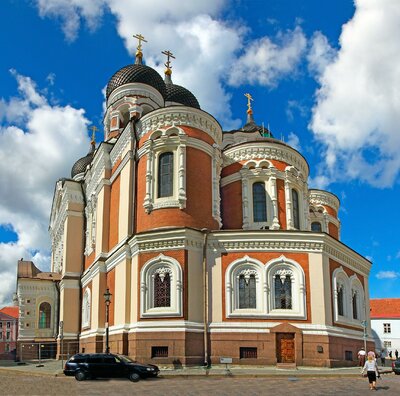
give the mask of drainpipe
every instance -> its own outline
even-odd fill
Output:
[[[137,206],[136,201],[137,201],[136,197],[137,191],[137,170],[138,164],[137,160],[138,142],[138,138],[136,128],[136,123],[140,116],[137,112],[130,120],[132,131],[134,136],[133,149],[133,163],[132,167],[133,175],[133,187],[131,184],[132,192],[132,203],[131,207],[133,208],[132,219],[132,224],[130,228],[131,235],[136,234],[137,226]]]
[[[207,245],[208,237],[210,230],[204,227],[201,231],[203,234],[203,284],[204,316],[204,336],[203,340],[204,344],[204,366],[207,367],[209,366],[208,337],[208,281],[207,258]]]

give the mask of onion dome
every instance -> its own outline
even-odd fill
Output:
[[[87,166],[91,164],[94,155],[95,149],[95,141],[92,139],[90,152],[85,156],[77,160],[73,166],[71,172],[71,177],[74,178],[78,175],[85,172]]]
[[[107,86],[106,93],[106,98],[108,99],[112,92],[119,87],[126,84],[133,83],[142,83],[150,86],[154,88],[165,98],[166,96],[166,89],[165,84],[161,76],[155,70],[148,66],[144,65],[140,63],[135,63],[124,67],[117,71],[111,78]]]
[[[178,103],[182,105],[195,108],[200,109],[199,103],[196,97],[187,89],[181,86],[165,81],[166,88],[167,94],[165,98],[166,101]]]

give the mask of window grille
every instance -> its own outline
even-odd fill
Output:
[[[263,182],[258,182],[253,184],[253,212],[254,222],[267,222],[266,201],[266,195],[265,186]]]
[[[168,197],[173,195],[173,152],[167,152],[160,155],[159,159],[158,176],[158,198],[164,197]]]
[[[240,347],[240,359],[257,359],[257,348],[255,347]]]
[[[256,282],[255,275],[253,274],[246,278],[245,275],[239,275],[239,309],[252,308],[256,308]]]
[[[281,278],[281,275],[275,275],[275,309],[292,309],[292,296],[291,283],[291,279],[289,275],[287,275],[283,278]]]
[[[353,352],[351,351],[345,351],[345,360],[348,361],[352,361],[353,359]]]
[[[170,288],[170,276],[168,272],[162,275],[161,277],[159,273],[155,273],[154,280],[154,307],[171,307]]]
[[[153,346],[152,349],[151,357],[154,358],[161,358],[168,357],[168,347],[166,346]]]

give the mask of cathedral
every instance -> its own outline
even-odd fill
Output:
[[[339,200],[332,192],[308,188],[309,166],[303,155],[255,122],[250,97],[247,93],[247,120],[239,130],[224,131],[212,115],[204,111],[195,96],[187,89],[173,83],[170,61],[172,54],[168,51],[164,78],[143,62],[142,35],[139,40],[135,62],[118,70],[107,83],[104,122],[104,140],[97,147],[93,137],[89,153],[73,165],[70,177],[59,178],[55,186],[49,226],[52,244],[51,273],[42,273],[30,262],[20,260],[17,292],[20,306],[20,340],[34,340],[42,334],[57,340],[59,355],[67,343],[74,343],[76,352],[110,351],[127,355],[136,360],[158,364],[204,365],[220,363],[221,357],[230,357],[234,364],[320,366],[331,367],[353,365],[370,329],[368,276],[372,265],[369,261],[340,241]],[[373,348],[372,339],[368,338],[368,346]]]

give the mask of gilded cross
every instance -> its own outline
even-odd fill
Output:
[[[248,102],[247,104],[248,110],[251,110],[251,101],[253,101],[253,99],[251,95],[252,94],[247,93],[243,95],[247,98]]]
[[[164,65],[168,68],[166,69],[171,69],[172,66],[170,66],[170,58],[175,59],[175,56],[173,56],[172,52],[168,51],[170,50],[164,50],[166,51],[162,51],[162,55],[163,54],[167,56],[167,61]]]
[[[137,41],[139,42],[137,47],[137,51],[141,52],[142,46],[141,44],[143,40],[143,42],[147,42],[147,40],[145,40],[144,36],[140,34],[133,35],[133,37],[139,40]]]
[[[94,126],[92,126],[88,128],[92,130],[92,142],[95,142],[95,134],[97,130],[98,132],[98,128],[97,127],[93,125]]]

